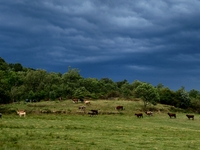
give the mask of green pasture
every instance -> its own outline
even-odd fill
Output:
[[[142,112],[142,101],[133,101],[111,100],[107,101],[101,100],[95,101],[91,101],[91,106],[86,106],[86,112],[85,114],[78,111],[78,106],[85,104],[74,104],[68,100],[69,101],[57,102],[24,103],[4,105],[0,106],[1,112],[4,111],[2,119],[0,121],[0,150],[68,150],[135,150],[139,149],[160,150],[175,150],[179,149],[184,150],[194,150],[200,149],[200,118],[199,114],[195,114],[195,120],[188,120],[185,115],[186,114],[168,106],[161,105],[151,106],[148,108],[154,110],[154,116],[151,117],[144,115],[144,118],[138,118],[133,114],[136,112]],[[100,109],[100,115],[91,117],[86,114],[90,109]],[[27,111],[27,117],[20,117],[15,113],[15,109],[23,109]],[[177,111],[177,119],[170,119],[166,112],[173,111]],[[114,109],[116,105],[123,105],[126,109],[120,112],[119,112]],[[45,112],[44,110],[49,110]]]

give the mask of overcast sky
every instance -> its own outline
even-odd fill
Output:
[[[200,90],[200,0],[107,0],[35,0],[31,1],[27,0],[2,0],[0,4],[0,55],[7,63],[21,63],[24,67],[28,67],[36,69],[43,69],[49,72],[59,72],[64,73],[68,71],[68,66],[79,69],[81,76],[101,79],[106,77],[116,81],[121,81],[126,79],[131,83],[135,80],[139,80],[144,82],[148,82],[155,86],[160,83],[173,90],[178,90],[183,86],[188,90],[195,89]]]

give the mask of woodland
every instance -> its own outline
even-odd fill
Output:
[[[180,87],[177,91],[174,91],[167,87],[166,87],[161,83],[156,86],[154,86],[150,83],[134,80],[131,84],[125,79],[121,81],[115,82],[109,78],[103,78],[99,79],[95,78],[85,78],[81,76],[79,69],[75,68],[68,67],[67,72],[63,73],[58,72],[48,72],[42,69],[36,69],[23,67],[20,63],[7,63],[4,59],[0,57],[0,104],[7,104],[16,102],[26,101],[28,100],[32,102],[47,101],[63,100],[67,100],[75,98],[80,99],[90,99],[95,100],[99,99],[112,100],[121,99],[130,100],[134,98],[141,98],[144,103],[144,108],[149,104],[157,105],[157,103],[170,105],[175,107],[184,109],[189,110],[196,113],[200,113],[200,91],[193,89],[187,92],[184,87]]]

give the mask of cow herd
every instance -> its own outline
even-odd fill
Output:
[[[73,103],[78,103],[79,100],[80,102],[86,104],[78,107],[78,108],[81,112],[85,113],[86,111],[86,106],[84,105],[91,105],[91,102],[90,101],[86,101],[82,99],[78,99],[74,98],[72,100]],[[99,110],[95,110],[94,109],[90,110],[87,114],[90,116],[95,116],[99,114]],[[18,110],[16,111],[17,113],[20,117],[24,116],[24,117],[26,116],[26,112],[23,110]],[[120,106],[116,106],[115,108],[117,111],[121,111],[125,110],[123,106],[119,105]],[[141,113],[135,113],[135,116],[138,118],[143,118],[143,113],[139,112]],[[176,118],[176,114],[174,113],[167,113],[170,118]],[[185,116],[189,119],[195,120],[194,119],[194,115],[188,114]],[[147,111],[144,113],[148,116],[153,116],[153,112],[151,111]],[[2,117],[2,113],[0,113],[0,120]]]
[[[169,117],[171,118],[173,118],[171,117],[176,118],[176,114],[174,113],[168,113]],[[194,115],[186,114],[188,115],[186,115],[189,120],[191,118],[193,121],[194,119]]]
[[[176,114],[174,113],[167,113],[170,118],[176,118]],[[143,113],[135,113],[135,115],[139,118],[143,118]],[[152,116],[153,116],[153,112],[149,111],[144,112],[147,114],[145,115]],[[190,118],[194,120],[194,115],[190,115],[188,114],[186,115],[189,120]]]
[[[73,98],[72,101],[74,103],[78,103],[79,100],[80,100],[81,103],[85,103],[86,105],[90,105],[90,101],[86,101],[82,99],[79,99]]]
[[[87,113],[91,116],[94,116],[99,114],[98,110],[91,110]],[[124,106],[120,105],[118,106],[117,106],[114,108],[118,111],[120,111],[125,110]],[[79,107],[78,109],[85,113],[86,109],[86,106],[79,106]],[[151,111],[145,111],[145,114],[148,116],[153,116],[153,112]],[[143,118],[143,113],[135,113],[135,116],[137,116],[137,118]],[[166,113],[168,114],[170,118],[176,118],[176,114],[174,113]],[[194,120],[194,115],[191,115],[187,114],[186,116],[187,116],[189,120],[190,118]],[[86,101],[82,100],[81,102],[87,104],[85,105],[89,105],[91,104],[90,101]],[[73,103],[78,103],[78,99],[72,99]]]

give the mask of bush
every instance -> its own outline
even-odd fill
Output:
[[[190,109],[191,109],[195,112],[200,113],[200,101],[195,99],[196,100],[192,100],[191,102]]]

